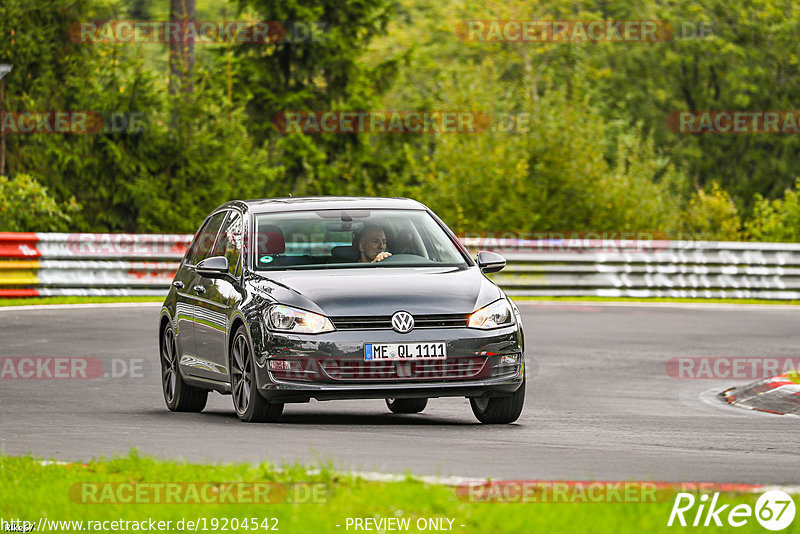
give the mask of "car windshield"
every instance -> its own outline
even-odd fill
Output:
[[[448,234],[429,213],[423,210],[325,210],[262,214],[255,214],[255,270],[391,267],[467,266],[465,258]]]

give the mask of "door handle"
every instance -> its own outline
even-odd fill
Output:
[[[198,293],[203,294],[206,292],[206,288],[201,285],[197,285],[193,287],[194,291]]]
[[[171,283],[175,288],[180,289],[181,289],[184,287],[184,283],[180,281],[175,281]]]

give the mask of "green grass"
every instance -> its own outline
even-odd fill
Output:
[[[490,534],[535,532],[628,533],[698,530],[705,532],[724,532],[731,528],[694,528],[666,527],[672,505],[672,497],[657,503],[529,503],[525,504],[471,503],[459,499],[453,487],[424,483],[409,476],[402,482],[371,482],[324,468],[311,471],[297,465],[278,468],[270,464],[193,464],[155,460],[132,452],[126,457],[66,465],[44,465],[34,457],[0,456],[0,517],[22,519],[37,524],[40,517],[60,521],[146,520],[150,519],[176,522],[182,518],[194,520],[205,518],[210,530],[212,519],[237,518],[277,519],[279,533],[355,532],[345,528],[348,517],[394,517],[411,519],[410,532],[419,532],[414,525],[419,518],[453,518],[453,532]],[[262,482],[319,484],[329,488],[327,503],[214,504],[83,503],[80,491],[84,483],[159,483],[180,482]],[[725,493],[721,497],[722,502],[754,505],[758,495]],[[739,532],[764,532],[759,524],[752,518]]]
[[[126,302],[163,302],[165,297],[143,296],[130,296],[126,297],[122,296],[118,297],[111,296],[107,297],[99,297],[64,296],[62,297],[43,297],[21,298],[0,298],[0,306],[16,306],[39,305],[64,304],[110,303]]]
[[[747,299],[725,298],[683,298],[661,297],[644,298],[624,297],[577,296],[573,297],[566,296],[562,297],[546,296],[510,296],[514,301],[563,301],[608,302],[659,302],[682,303],[715,303],[738,304],[762,304],[785,305],[800,305],[800,300]]]

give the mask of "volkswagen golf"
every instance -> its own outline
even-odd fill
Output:
[[[520,417],[525,395],[524,337],[520,314],[514,303],[485,274],[502,270],[506,261],[497,253],[481,251],[474,260],[460,241],[430,209],[415,200],[399,198],[354,198],[314,197],[231,201],[214,210],[201,225],[178,268],[160,314],[158,331],[163,395],[170,411],[201,412],[210,391],[231,395],[236,415],[244,422],[278,422],[286,403],[344,399],[384,399],[391,413],[408,414],[423,412],[430,397],[466,397],[477,420],[486,423],[512,423]]]

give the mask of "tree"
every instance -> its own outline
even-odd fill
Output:
[[[374,159],[369,141],[364,134],[280,135],[272,122],[279,113],[289,111],[368,110],[380,105],[379,95],[391,83],[397,64],[390,60],[369,67],[360,60],[372,38],[384,33],[391,14],[392,0],[367,0],[360,2],[343,2],[336,0],[240,0],[239,7],[252,9],[266,20],[279,22],[286,35],[270,43],[243,43],[235,50],[239,58],[234,89],[235,98],[245,105],[249,117],[248,128],[257,143],[268,141],[281,151],[285,182],[281,190],[284,194],[334,194],[354,190],[370,190],[371,184],[387,182],[392,161]]]
[[[170,0],[170,21],[175,24],[179,24],[183,31],[179,32],[181,39],[169,39],[170,90],[171,95],[180,95],[188,101],[193,91],[192,74],[194,63],[194,40],[190,33],[186,31],[187,25],[194,22],[196,18],[196,7],[195,0]]]

